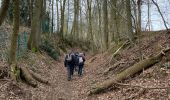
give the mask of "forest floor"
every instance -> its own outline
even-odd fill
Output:
[[[114,73],[118,73],[127,68],[138,62],[141,58],[144,59],[154,55],[158,53],[164,47],[170,46],[170,34],[166,34],[166,31],[162,31],[158,32],[152,32],[155,34],[149,36],[145,33],[142,38],[140,44],[136,45],[133,47],[128,46],[121,50],[115,58],[111,62],[107,62],[111,59],[112,54],[110,50],[106,52],[94,55],[89,54],[87,53],[86,61],[84,69],[83,77],[78,77],[77,72],[75,72],[72,81],[67,81],[67,73],[63,63],[64,57],[60,57],[59,61],[55,61],[45,54],[36,53],[30,53],[19,61],[19,66],[31,66],[32,71],[33,70],[51,83],[48,85],[39,83],[37,88],[32,88],[32,87],[21,82],[16,83],[8,79],[0,80],[0,100],[130,100],[134,99],[141,100],[166,100],[170,99],[170,53],[163,58],[163,60],[151,67],[141,73],[136,74],[135,77],[130,77],[123,82],[124,86],[116,86],[116,89],[110,88],[105,93],[97,94],[99,95],[88,96],[88,93],[94,84],[102,82],[107,79],[114,77]],[[106,75],[103,74],[106,69],[110,66],[119,62],[120,62],[117,67]],[[0,66],[8,66],[5,64],[0,62]],[[143,87],[149,87],[144,89]]]

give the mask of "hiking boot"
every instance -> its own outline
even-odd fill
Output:
[[[80,77],[82,77],[82,74],[77,75]]]
[[[71,78],[70,77],[66,80],[71,81]]]
[[[66,79],[69,81],[71,81],[71,79]]]

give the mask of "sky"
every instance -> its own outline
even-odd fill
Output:
[[[153,4],[151,4],[150,7],[151,7],[150,9],[151,15],[150,13],[151,19],[151,29],[154,30],[161,30],[166,29],[163,22],[162,18],[159,13],[156,6]],[[154,0],[157,1],[161,11],[167,23],[166,23],[169,29],[170,27],[170,9],[169,11],[170,7],[170,0]],[[146,28],[146,24],[148,20],[147,9],[148,11],[147,5],[142,5],[142,28],[144,29]]]

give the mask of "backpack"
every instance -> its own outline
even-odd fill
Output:
[[[79,56],[77,55],[75,55],[75,64],[78,65],[79,63]]]
[[[81,56],[79,56],[79,64],[82,64],[83,62],[83,57]]]
[[[72,54],[67,54],[66,56],[66,60],[67,62],[71,62],[72,60]]]

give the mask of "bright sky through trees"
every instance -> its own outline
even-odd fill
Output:
[[[157,10],[156,6],[151,2],[151,0],[150,1],[150,9],[151,25],[150,23],[151,30],[161,30],[165,29],[165,27],[162,20],[160,15],[158,11]],[[170,9],[169,11],[170,5],[170,0],[155,0],[158,4],[165,19],[167,23],[168,27],[170,27]],[[148,21],[147,17],[148,18],[147,14],[148,8],[146,7],[148,7],[146,3],[147,3],[148,0],[144,0],[145,3],[143,3],[142,8],[142,30],[148,29],[147,23]],[[56,0],[54,0],[54,21],[55,23],[54,28],[56,31],[57,16],[56,11],[57,13],[56,6]],[[48,7],[47,7],[50,11],[51,13],[51,7],[52,6]],[[66,9],[65,13],[67,13],[67,6],[66,7],[65,11]],[[73,13],[70,13],[70,16],[74,16],[73,15]],[[60,11],[60,2],[59,4],[59,13]],[[72,20],[71,18],[74,18],[72,17],[70,17],[70,20],[71,22]],[[72,9],[74,8],[70,6],[70,9]],[[1,6],[1,1],[3,0],[0,0],[0,4]],[[47,1],[47,6],[49,5]],[[86,11],[81,11],[84,12]],[[65,4],[67,5],[67,3]],[[84,14],[83,12],[82,14]]]
[[[162,20],[160,15],[156,7],[152,2],[151,0],[150,1],[150,9],[151,25],[151,30],[160,30],[165,29],[165,27]],[[157,1],[158,4],[160,8],[161,12],[163,15],[167,23],[166,23],[170,29],[170,9],[169,11],[170,7],[170,0],[154,0]],[[148,9],[147,7],[149,6],[144,3],[142,6],[142,29],[145,29],[146,27],[146,25],[148,21],[148,17],[147,15]],[[148,1],[146,0],[145,0],[146,2]]]

